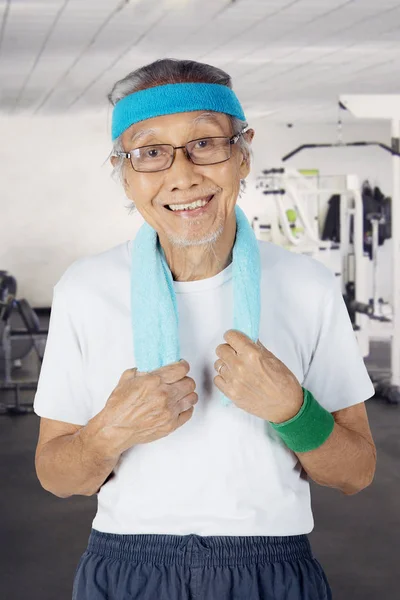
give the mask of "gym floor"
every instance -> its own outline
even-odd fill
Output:
[[[71,600],[74,573],[78,562],[86,546],[96,508],[96,497],[73,497],[61,500],[42,489],[36,477],[34,465],[34,454],[38,436],[39,418],[34,414],[16,416],[0,415],[0,477],[2,484],[0,498],[0,530],[1,534],[0,557],[0,598],[11,600]],[[400,406],[390,405],[377,397],[366,403],[372,431],[378,452],[378,461],[375,479],[371,486],[355,496],[345,496],[338,491],[311,484],[315,527],[310,537],[314,553],[325,569],[333,591],[333,600],[386,600],[398,597],[398,565],[400,518],[399,502],[400,494]],[[386,343],[371,343],[371,353],[367,363],[372,373],[387,370],[391,351]],[[35,371],[35,357],[32,352],[12,374],[19,379],[29,379]],[[1,392],[0,402],[4,404],[12,403],[12,392]],[[25,391],[22,396],[23,403],[32,404],[34,391]]]

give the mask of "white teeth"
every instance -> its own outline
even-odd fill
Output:
[[[208,200],[199,200],[190,204],[174,205],[169,205],[169,208],[174,211],[181,210],[189,210],[205,206],[208,202]]]

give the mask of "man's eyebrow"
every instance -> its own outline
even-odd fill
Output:
[[[200,115],[193,120],[193,125],[194,125],[201,121],[208,121],[213,122],[221,126],[221,124],[218,118],[215,114],[209,112],[205,112]],[[151,134],[155,136],[157,135],[156,129],[142,129],[137,132],[130,138],[130,142],[134,142],[146,136]]]
[[[193,120],[193,124],[196,124],[200,121],[206,120],[215,122],[219,125],[221,125],[221,123],[216,115],[212,113],[206,112],[200,115]]]
[[[156,131],[153,129],[147,129],[143,130],[143,129],[134,134],[130,140],[132,142],[133,142],[144,137],[145,136],[151,134],[156,135]]]

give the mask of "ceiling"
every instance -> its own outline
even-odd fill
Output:
[[[0,113],[7,115],[33,115],[93,113],[107,110],[107,95],[115,82],[133,70],[158,58],[187,58],[212,64],[226,70],[232,77],[235,90],[244,107],[248,118],[262,117],[275,122],[334,122],[337,118],[337,100],[340,93],[400,93],[400,0],[0,0]]]

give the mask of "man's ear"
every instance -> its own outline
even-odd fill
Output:
[[[129,188],[129,184],[127,180],[123,174],[122,179],[122,181],[125,192],[127,193],[127,192]],[[119,157],[115,156],[111,156],[110,159],[110,161],[113,167],[115,167],[119,159]],[[124,171],[121,172],[124,173]]]
[[[246,179],[250,171],[250,157],[243,157],[243,160],[240,166],[239,172],[241,180]]]
[[[250,171],[250,155],[249,153],[246,157],[243,153],[242,157],[242,161],[240,167],[240,177],[241,179],[245,179],[248,175]],[[253,129],[250,129],[243,134],[243,135],[246,141],[247,141],[250,145],[254,136],[255,132]]]
[[[130,193],[130,187],[129,183],[123,174],[122,178],[123,186],[125,193],[128,198],[131,198]]]
[[[249,144],[251,144],[255,134],[255,130],[253,129],[248,129],[243,135],[246,140]]]

